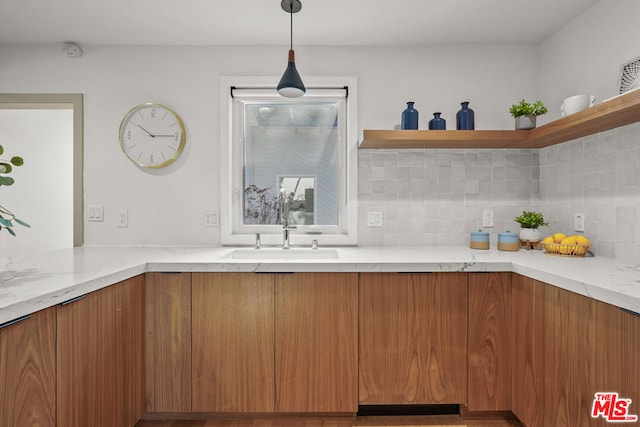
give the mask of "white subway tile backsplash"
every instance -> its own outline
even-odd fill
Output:
[[[360,226],[360,245],[365,246],[400,246],[467,245],[470,233],[481,223],[481,210],[494,210],[495,224],[492,236],[505,229],[517,230],[520,226],[512,220],[524,210],[541,210],[551,226],[542,229],[543,234],[558,231],[573,233],[573,216],[577,211],[586,213],[586,235],[592,240],[592,249],[597,255],[630,259],[640,255],[640,134],[640,125],[635,124],[538,150],[519,149],[497,150],[359,150],[359,192],[361,212],[377,209],[385,211],[385,225],[381,228],[368,228],[364,220]]]
[[[520,213],[520,209],[529,205],[531,200],[539,198],[530,192],[537,188],[534,178],[534,167],[538,169],[539,156],[530,150],[420,150],[394,153],[381,150],[372,151],[362,150],[360,169],[370,169],[370,173],[360,171],[359,178],[361,212],[369,211],[382,200],[385,217],[385,226],[377,229],[361,226],[360,245],[401,245],[406,246],[463,245],[468,243],[469,235],[481,222],[481,210],[494,209],[496,226],[515,228],[514,217]],[[508,206],[516,213],[506,218],[500,208]],[[508,180],[505,173],[507,163],[511,165],[511,175]],[[384,198],[375,198],[382,193]]]
[[[638,139],[639,125],[634,124],[540,150],[540,194],[544,207],[549,213],[550,228],[562,231],[565,226],[573,234],[573,224],[565,218],[579,211],[587,215],[585,234],[590,237],[593,245],[592,249],[597,255],[632,259],[637,254],[635,249],[640,243],[639,223],[635,219],[631,221],[640,203],[638,158],[640,151],[640,144]]]

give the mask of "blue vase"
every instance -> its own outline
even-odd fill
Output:
[[[446,120],[440,117],[441,116],[441,112],[435,112],[434,114],[434,118],[431,119],[428,124],[428,129],[431,130],[446,130]]]
[[[407,107],[402,113],[401,129],[406,130],[418,130],[418,111],[413,108],[414,102],[407,102]]]
[[[461,103],[462,108],[457,112],[456,117],[456,126],[457,130],[474,130],[474,111],[468,107],[469,103],[470,102],[466,101]]]

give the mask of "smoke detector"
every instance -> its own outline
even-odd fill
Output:
[[[82,50],[79,45],[73,42],[65,42],[63,45],[62,51],[66,56],[71,57],[81,57],[83,53]]]

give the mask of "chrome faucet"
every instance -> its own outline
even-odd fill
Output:
[[[278,195],[277,216],[277,223],[283,225],[283,249],[290,249],[289,236],[289,230],[294,230],[298,227],[289,225],[289,216],[291,204],[293,200],[293,193],[287,194],[285,188],[281,188]]]

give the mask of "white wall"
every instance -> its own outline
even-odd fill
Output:
[[[286,47],[119,47],[83,46],[84,57],[69,58],[62,55],[58,46],[0,46],[0,93],[84,93],[84,205],[104,205],[105,223],[85,223],[85,244],[156,245],[219,245],[219,229],[202,227],[203,210],[220,210],[219,169],[221,163],[219,133],[219,81],[223,75],[281,75],[286,63]],[[330,75],[357,76],[359,86],[359,129],[389,129],[399,124],[406,100],[415,101],[420,114],[420,127],[425,129],[433,111],[442,111],[450,129],[455,127],[454,117],[461,101],[468,100],[476,111],[476,129],[512,129],[513,123],[507,111],[510,104],[520,97],[536,97],[537,47],[532,45],[456,45],[423,47],[299,47],[296,51],[297,66],[302,75]],[[134,105],[148,101],[162,102],[181,114],[187,130],[187,144],[180,159],[165,169],[150,171],[139,169],[125,158],[118,145],[117,130],[123,115]],[[129,228],[116,228],[117,210],[129,210]]]
[[[560,108],[563,99],[576,94],[589,93],[596,95],[598,103],[617,94],[621,65],[640,56],[640,24],[638,20],[640,13],[640,0],[600,0],[596,4],[540,45],[540,67],[539,90],[541,98],[549,108],[549,114],[540,117],[541,124],[561,117]]]
[[[5,230],[0,231],[0,256],[10,256],[73,247],[73,110],[54,109],[50,110],[37,110],[29,109],[7,110],[0,109],[0,143],[6,151],[0,157],[7,160],[14,156],[21,156],[25,161],[24,165],[13,169],[10,175],[16,182],[10,187],[0,186],[0,204],[12,212],[20,219],[30,224],[31,228],[15,225],[16,238],[12,236]]]
[[[584,213],[586,220],[585,234],[592,239],[594,252],[599,255],[637,261],[640,256],[640,125],[637,123],[540,150],[540,180],[542,208],[547,214],[551,230],[571,230],[574,212]],[[540,95],[550,107],[550,114],[543,116],[546,122],[560,117],[560,104],[565,97],[580,93],[594,93],[600,102],[617,94],[621,65],[640,56],[640,26],[637,21],[640,14],[640,2],[636,0],[601,0],[583,14],[555,34],[540,46]]]

